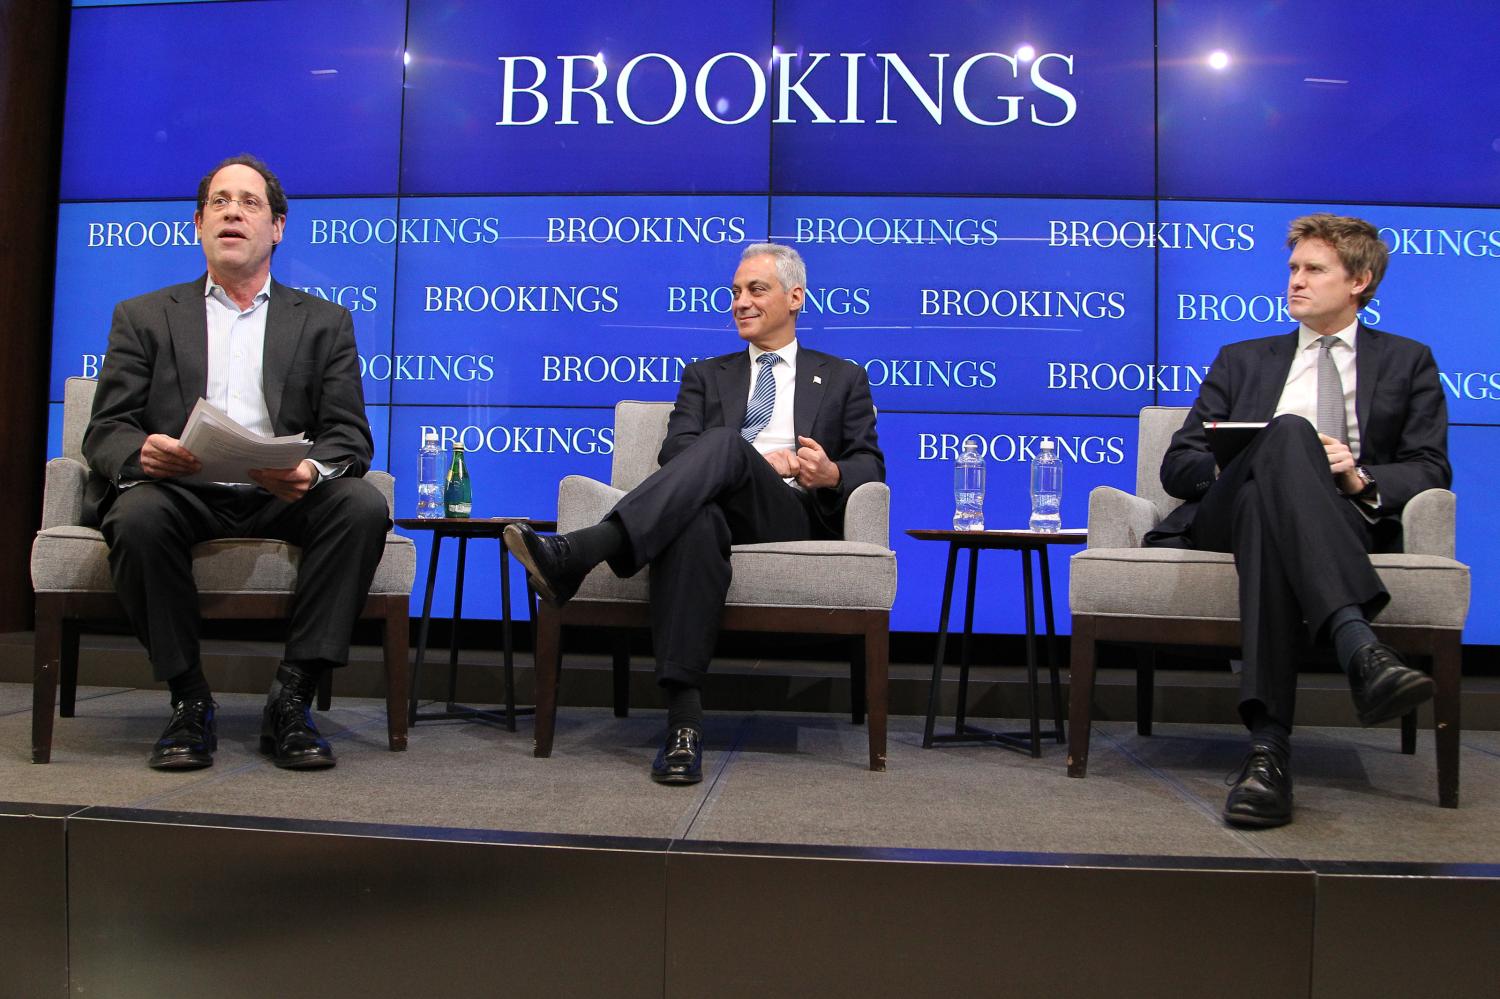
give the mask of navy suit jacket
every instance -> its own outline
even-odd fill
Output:
[[[814,439],[839,466],[842,478],[837,487],[812,491],[815,510],[824,528],[834,535],[842,534],[843,510],[849,494],[861,484],[884,480],[884,463],[876,432],[876,416],[865,371],[855,363],[798,345],[793,408],[795,434]],[[677,401],[669,419],[667,434],[657,458],[663,466],[706,430],[723,426],[741,428],[750,390],[751,368],[748,349],[697,361],[685,368]]]
[[[1377,518],[1398,523],[1399,510],[1416,494],[1430,488],[1448,488],[1452,471],[1447,456],[1447,408],[1431,349],[1417,341],[1360,325],[1356,340],[1356,415],[1360,432],[1358,463],[1367,467],[1377,484],[1380,501]],[[1160,474],[1163,487],[1171,495],[1188,501],[1165,520],[1159,531],[1166,536],[1185,534],[1201,497],[1208,491],[1217,474],[1202,425],[1206,421],[1268,421],[1273,417],[1297,349],[1298,333],[1293,332],[1233,343],[1221,348],[1200,388],[1199,396],[1165,453]]]
[[[145,477],[139,466],[139,452],[147,436],[156,432],[179,438],[192,409],[207,389],[206,274],[195,281],[151,292],[117,304],[82,451],[92,472],[85,491],[85,522],[98,523],[118,492],[117,483]],[[345,475],[363,475],[369,466],[374,446],[365,413],[359,364],[351,316],[343,307],[271,281],[263,355],[263,388],[275,435],[302,433],[315,442],[309,457],[329,465],[346,466]]]

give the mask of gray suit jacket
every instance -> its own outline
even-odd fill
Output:
[[[179,437],[190,413],[207,388],[207,325],[205,299],[206,274],[195,281],[162,289],[119,303],[114,312],[106,353],[82,450],[92,472],[85,496],[85,522],[98,523],[117,493],[119,482],[143,478],[138,456],[146,437],[156,432]],[[272,281],[268,305],[263,362],[263,391],[276,435],[300,433],[315,441],[311,458],[329,465],[346,466],[345,474],[363,475],[369,466],[374,446],[365,413],[358,357],[351,317],[347,309]]]
[[[841,481],[837,487],[813,492],[817,515],[829,533],[842,534],[843,509],[849,494],[862,483],[884,480],[884,463],[876,433],[876,418],[865,370],[836,356],[799,346],[793,407],[795,434],[813,438],[840,467]],[[751,371],[748,350],[693,362],[684,371],[681,386],[657,463],[665,465],[707,429],[724,426],[741,428],[750,389]]]

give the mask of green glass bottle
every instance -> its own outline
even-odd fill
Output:
[[[465,457],[465,450],[462,443],[454,441],[452,460],[446,476],[445,493],[445,513],[448,518],[469,518],[471,514],[472,487]]]

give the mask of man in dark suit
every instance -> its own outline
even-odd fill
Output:
[[[1225,819],[1235,825],[1267,828],[1291,821],[1293,793],[1289,762],[1298,660],[1313,643],[1329,643],[1349,682],[1358,717],[1365,726],[1402,715],[1432,696],[1433,682],[1376,639],[1368,623],[1390,599],[1368,558],[1368,552],[1401,550],[1400,509],[1420,491],[1450,485],[1446,405],[1430,349],[1417,341],[1365,327],[1357,312],[1371,301],[1387,265],[1387,251],[1373,225],[1358,219],[1321,214],[1298,218],[1289,229],[1288,312],[1302,324],[1290,333],[1231,344],[1220,350],[1181,429],[1174,436],[1160,470],[1166,492],[1186,501],[1146,543],[1183,545],[1235,554],[1243,636],[1240,714],[1251,732],[1251,749],[1226,800]],[[1226,467],[1218,470],[1203,425],[1215,421],[1271,422]]]
[[[867,377],[858,365],[798,345],[795,326],[806,288],[805,266],[794,248],[764,242],[745,249],[732,286],[734,321],[748,349],[688,365],[658,458],[661,468],[626,495],[597,526],[547,539],[518,524],[506,529],[506,545],[526,567],[536,590],[555,605],[567,602],[590,569],[604,561],[623,578],[650,564],[652,627],[658,682],[668,693],[668,733],[650,773],[659,783],[692,784],[701,780],[702,684],[714,648],[730,578],[730,545],[842,537],[843,510],[850,492],[866,482],[883,481],[884,471]]]
[[[91,469],[85,512],[104,534],[116,592],[151,659],[154,675],[170,687],[174,713],[148,761],[156,769],[192,769],[211,765],[216,743],[216,706],[199,661],[199,609],[190,551],[195,544],[219,537],[268,537],[287,541],[301,548],[289,639],[263,715],[260,748],[284,769],[316,769],[334,766],[335,756],[312,722],[310,706],[322,671],[346,661],[351,632],[378,564],[389,522],[384,498],[363,477],[373,453],[350,314],[341,307],[283,286],[270,278],[271,257],[284,232],[288,201],[275,174],[254,157],[238,156],[220,163],[199,185],[194,220],[207,262],[206,276],[122,302],[116,308],[82,451]],[[197,399],[204,397],[251,430],[270,435],[303,434],[314,442],[309,458],[293,468],[254,470],[252,485],[192,481],[202,463],[178,441]]]

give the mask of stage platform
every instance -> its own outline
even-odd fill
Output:
[[[864,731],[843,715],[741,711],[710,714],[703,784],[660,788],[645,773],[664,725],[663,711],[563,707],[552,759],[532,758],[529,720],[515,733],[476,722],[426,722],[413,729],[408,753],[387,752],[382,703],[340,695],[320,721],[341,759],[332,772],[279,772],[256,753],[260,696],[222,693],[216,766],[190,774],[156,774],[143,761],[167,714],[162,691],[81,686],[75,719],[58,719],[51,765],[29,764],[30,686],[0,683],[0,802],[1,925],[0,995],[275,995],[294,990],[318,995],[901,996],[951,994],[1343,996],[1495,994],[1492,957],[1500,940],[1500,732],[1464,732],[1461,809],[1438,809],[1431,732],[1413,757],[1400,755],[1396,729],[1299,728],[1296,745],[1297,821],[1287,828],[1249,833],[1221,824],[1224,777],[1239,764],[1244,736],[1232,726],[1161,723],[1148,739],[1127,722],[1097,723],[1088,779],[1066,778],[1064,747],[1050,742],[1039,760],[993,745],[921,749],[921,718],[892,717],[888,772],[868,773]]]

